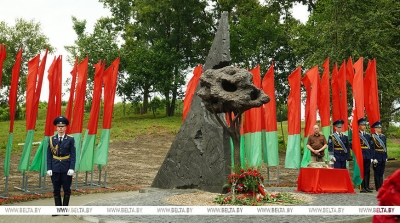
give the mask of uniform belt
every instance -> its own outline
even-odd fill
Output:
[[[334,148],[334,150],[345,150],[342,148]]]
[[[360,147],[363,149],[370,149],[367,147]]]
[[[385,152],[384,149],[375,149],[375,151],[381,152]]]
[[[60,157],[58,156],[53,155],[53,158],[60,161],[65,160],[70,158],[70,155]]]

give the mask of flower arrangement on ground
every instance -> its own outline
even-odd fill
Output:
[[[377,198],[379,202],[379,206],[400,206],[400,169],[396,171],[385,180],[384,180],[383,184],[379,190],[378,193]],[[398,215],[374,215],[373,220],[374,223],[396,223],[400,222],[400,216]]]
[[[264,178],[261,173],[257,169],[251,168],[243,169],[238,167],[232,174],[228,175],[228,183],[223,186],[227,191],[227,194],[220,194],[215,198],[215,202],[222,205],[262,205],[265,203],[287,204],[300,203],[302,202],[295,199],[290,193],[268,193],[263,183],[264,182]]]

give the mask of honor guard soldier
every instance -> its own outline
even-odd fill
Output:
[[[75,167],[76,155],[76,151],[74,138],[66,134],[65,133],[66,127],[69,123],[68,119],[62,116],[56,118],[52,123],[57,126],[57,133],[49,139],[49,143],[47,153],[47,173],[51,178],[53,186],[53,194],[56,206],[68,206],[70,198],[71,190],[72,176],[74,172]],[[61,200],[60,192],[62,186],[64,193],[63,203]]]
[[[377,120],[372,126],[373,129],[374,127],[375,133],[372,135],[374,151],[373,156],[373,161],[374,179],[376,191],[378,191],[380,187],[381,187],[383,183],[383,179],[384,175],[385,165],[387,161],[388,155],[387,157],[386,137],[382,133],[382,129],[381,122]]]
[[[364,176],[363,180],[360,186],[361,186],[360,193],[363,193],[372,192],[372,189],[369,188],[370,176],[370,168],[371,162],[373,159],[373,152],[371,148],[373,147],[372,142],[372,138],[369,134],[365,132],[366,126],[366,118],[362,118],[358,120],[359,131],[360,143],[362,151],[363,158]]]
[[[337,168],[346,169],[346,163],[349,157],[350,147],[349,141],[347,136],[342,134],[342,127],[345,121],[341,120],[336,120],[333,124],[335,127],[335,132],[331,135],[329,136],[328,143],[328,151],[332,154],[334,155],[330,155],[330,160],[334,162],[334,168]]]

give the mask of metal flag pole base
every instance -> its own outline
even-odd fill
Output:
[[[270,178],[270,168],[268,165],[267,170],[267,179],[266,183],[269,184],[275,183],[280,184],[280,168],[281,167],[277,166],[276,171],[277,180],[275,181],[271,181]]]
[[[6,180],[4,192],[3,194],[0,194],[0,198],[8,198],[8,176],[6,176]]]

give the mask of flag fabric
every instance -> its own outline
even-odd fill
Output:
[[[116,88],[117,84],[119,63],[121,59],[118,57],[104,72],[103,76],[104,92],[104,108],[103,117],[102,132],[100,138],[99,144],[94,152],[94,163],[100,165],[107,165],[108,161],[108,153],[110,138],[110,134],[112,118]]]
[[[97,131],[100,106],[102,89],[102,79],[104,71],[105,62],[100,61],[94,65],[95,69],[94,82],[94,87],[93,91],[92,104],[88,126],[83,140],[81,157],[80,162],[79,171],[93,171],[94,155],[94,151]]]
[[[314,67],[308,70],[302,80],[303,83],[306,89],[307,98],[306,99],[305,125],[304,132],[303,154],[303,158],[301,163],[301,167],[306,167],[310,161],[311,152],[307,147],[308,137],[313,134],[313,127],[316,123],[316,116],[318,97],[318,89],[319,77],[318,66],[314,66]]]
[[[330,76],[329,67],[329,58],[327,58],[323,65],[324,70],[318,89],[318,109],[321,122],[321,130],[327,141],[329,137],[331,129],[330,128],[330,93],[329,74]],[[329,160],[329,153],[325,151],[325,160]]]
[[[354,168],[353,175],[353,181],[354,185],[360,185],[363,179],[364,174],[363,161],[363,157],[361,147],[360,138],[359,134],[353,134],[352,137],[352,143],[353,157],[355,161],[353,161],[353,170]],[[356,108],[353,112],[352,129],[353,132],[357,133],[359,132],[358,125],[358,113]]]
[[[2,44],[0,44],[0,89],[2,85],[2,75],[3,63],[6,58],[6,45]]]
[[[354,74],[355,76],[354,72],[354,68],[353,65],[352,58],[350,57],[346,65],[346,80],[351,84],[349,85],[353,86]]]
[[[247,162],[247,166],[262,166],[262,126],[261,117],[263,114],[263,110],[261,106],[257,108],[252,108],[244,112],[245,121],[243,126],[244,132],[244,144],[245,158],[245,162]],[[249,71],[253,74],[253,83],[257,88],[261,88],[260,65]]]
[[[334,76],[332,76],[332,107],[333,105],[332,111],[333,121],[339,120],[340,119],[344,121],[343,127],[342,128],[342,132],[347,135],[348,127],[348,113],[347,115],[348,109],[347,97],[346,76],[346,65],[345,61],[344,61],[341,66],[338,73]],[[334,72],[336,71],[334,67]]]
[[[335,63],[333,69],[331,82],[332,96],[332,122],[334,122],[337,120],[341,119],[340,104],[340,94],[339,83],[338,75],[339,77],[337,63]]]
[[[263,105],[264,111],[264,115],[262,116],[264,125],[263,130],[264,137],[263,138],[263,161],[269,165],[267,166],[275,166],[279,165],[278,135],[277,128],[276,100],[275,94],[274,75],[274,65],[273,62],[262,80],[262,91],[270,97],[270,102]]]
[[[9,176],[10,161],[11,155],[12,143],[13,133],[13,129],[15,116],[17,97],[18,86],[20,71],[22,56],[22,48],[20,48],[20,49],[16,56],[16,60],[13,67],[12,72],[11,84],[9,98],[10,123],[8,142],[7,142],[5,158],[4,165],[4,170],[5,176]]]
[[[75,93],[76,84],[77,72],[78,61],[78,57],[77,56],[72,70],[70,73],[72,77],[71,82],[70,93],[66,109],[65,113],[65,117],[71,122],[73,121],[72,112],[74,99]],[[66,127],[66,133],[69,133],[70,124],[67,126]]]
[[[361,58],[354,64],[355,72],[353,82],[352,91],[354,99],[355,104],[355,108],[353,112],[353,120],[352,125],[354,134],[352,134],[352,147],[353,155],[355,162],[353,162],[354,171],[353,172],[353,183],[356,185],[360,185],[363,179],[364,174],[363,157],[361,147],[360,140],[358,132],[358,120],[364,117],[364,100],[363,77],[363,58]]]
[[[357,113],[357,117],[359,117],[359,119],[364,117],[364,98],[363,69],[363,59],[362,57],[355,63],[354,64],[355,73],[354,75],[352,88],[353,94],[354,99],[356,103],[355,104]]]
[[[300,88],[301,76],[301,67],[299,67],[289,75],[288,79],[290,87],[290,92],[288,98],[288,143],[286,152],[285,163],[285,168],[296,168],[296,169],[300,168],[300,160],[301,152],[300,143],[301,121],[301,92]]]
[[[84,57],[86,58],[78,64],[77,69],[78,80],[76,86],[76,91],[74,100],[73,111],[73,122],[70,122],[69,128],[67,133],[74,137],[75,143],[76,152],[76,156],[75,171],[79,170],[81,155],[82,134],[84,114],[85,99],[86,93],[86,86],[88,70],[88,57]]]
[[[380,121],[380,111],[378,91],[377,75],[376,70],[376,59],[371,60],[373,61],[369,61],[368,65],[364,79],[364,102],[367,115],[370,125],[371,133],[374,133],[374,128],[372,128],[372,126],[375,122]]]
[[[182,121],[183,123],[190,109],[191,103],[197,88],[200,78],[203,69],[201,64],[195,68],[193,72],[193,76],[188,83],[184,100],[183,111]]]

